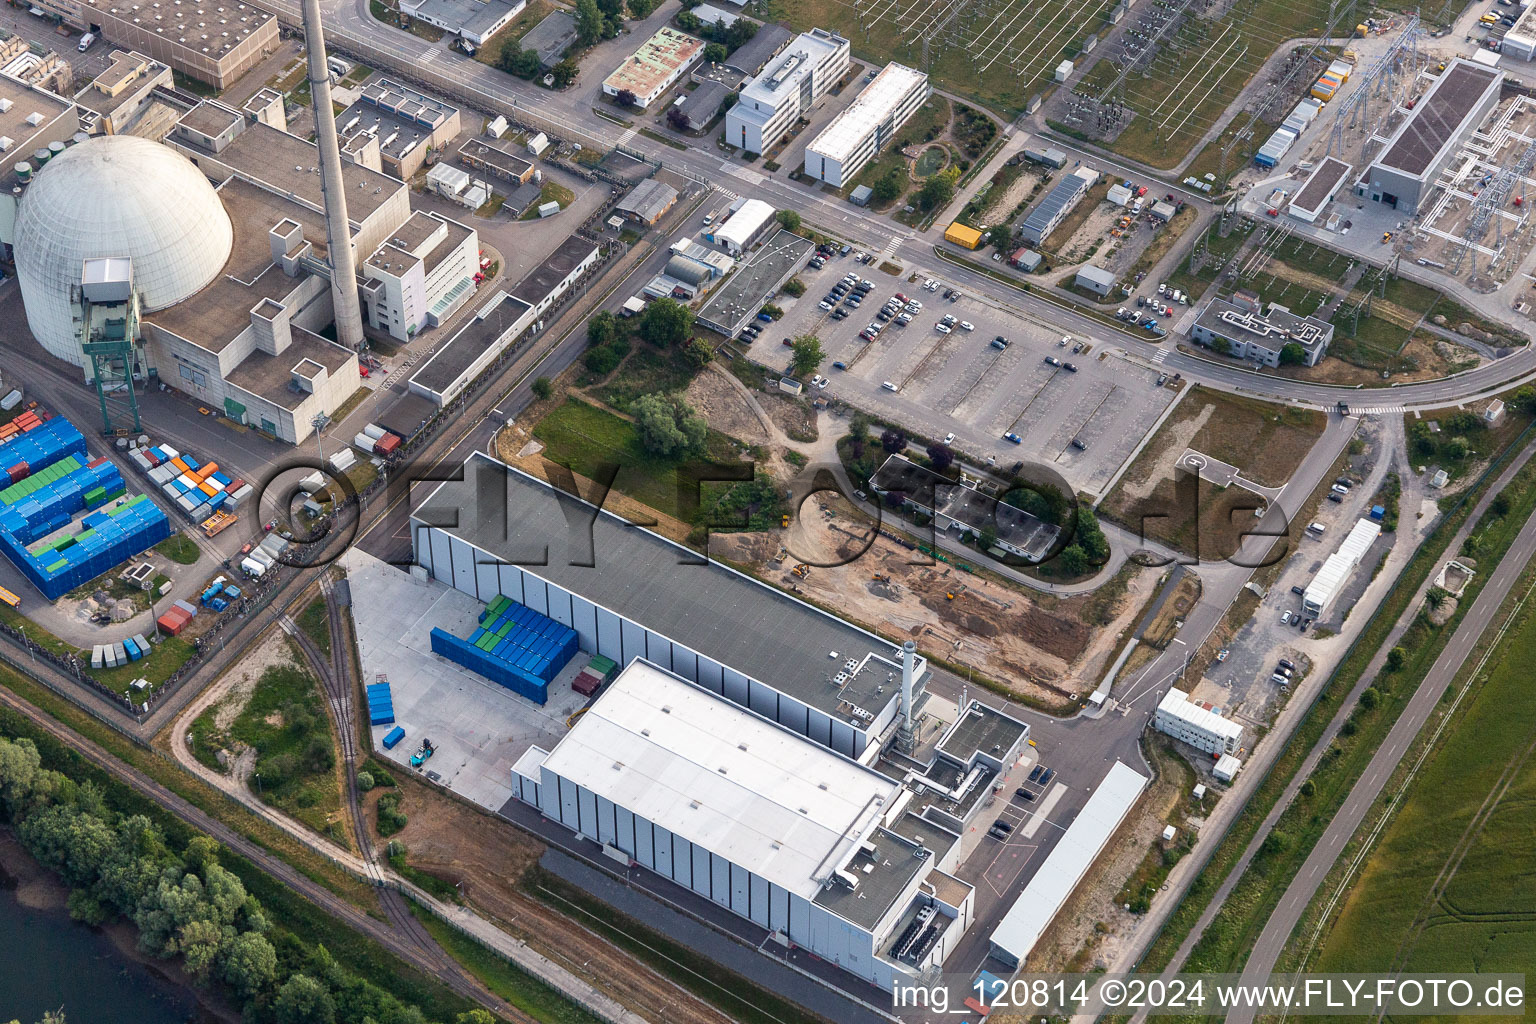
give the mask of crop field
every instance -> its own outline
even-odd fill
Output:
[[[1536,963],[1536,875],[1530,871],[1530,852],[1536,841],[1536,705],[1529,700],[1530,666],[1536,654],[1536,602],[1531,602],[1495,651],[1480,688],[1471,693],[1434,754],[1415,777],[1398,812],[1352,888],[1311,969],[1325,971],[1522,971]]]
[[[1078,57],[1084,38],[1108,28],[1107,16],[1119,0],[1087,0],[1086,4],[1054,0],[1033,3],[1022,0],[842,0],[830,4],[822,0],[764,0],[766,20],[780,20],[801,31],[817,26],[838,32],[850,40],[856,56],[879,63],[898,62],[929,72],[936,88],[966,96],[1006,118],[1020,113],[1027,99],[1052,85],[1052,73],[1061,60]],[[923,39],[929,38],[926,63]]]
[[[1139,7],[1125,20],[1137,19],[1103,54],[1075,88],[1083,97],[1096,102],[1073,106],[1066,115],[1058,115],[1065,130],[1091,138],[1113,138],[1109,145],[1114,151],[1160,168],[1174,168],[1226,119],[1228,110],[1273,55],[1288,40],[1319,35],[1328,19],[1328,0],[1236,0],[1230,4],[1215,0],[1155,0],[1154,4]],[[1346,33],[1355,24],[1354,3],[1343,3],[1336,31]],[[1310,68],[1298,71],[1294,86],[1299,89]]]

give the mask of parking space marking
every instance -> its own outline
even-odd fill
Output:
[[[1056,782],[1052,787],[1050,791],[1039,803],[1039,810],[1033,813],[1029,821],[1019,830],[1024,838],[1032,838],[1038,831],[1041,826],[1046,823],[1047,817],[1067,791],[1067,787],[1064,783]]]
[[[1110,389],[1084,420],[1074,433],[1070,435],[1056,456],[1054,461],[1060,461],[1069,449],[1072,439],[1080,438],[1094,418],[1119,388],[1118,384],[1112,384]]]
[[[1017,432],[1017,428],[1034,403],[1050,383],[1056,379],[1057,375],[1061,372],[1059,368],[1053,368],[1050,374],[1026,403],[1017,416],[1007,422],[1008,432]]]
[[[954,340],[966,333],[956,329],[947,334],[943,334],[935,332],[936,340],[923,355],[915,367],[901,379],[900,385],[904,390],[913,378],[926,369],[930,360],[941,351],[946,342]]]

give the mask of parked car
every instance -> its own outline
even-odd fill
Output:
[[[1079,450],[1087,450],[1087,444],[1079,438],[1073,438],[1071,442],[1071,446]]]
[[[1042,764],[1037,763],[1033,768],[1028,778],[1029,782],[1033,783],[1037,781],[1044,770],[1045,766]]]
[[[891,392],[898,392],[899,390],[898,386],[894,383],[889,381],[885,381],[881,384],[883,388]]]
[[[1074,373],[1078,372],[1078,368],[1071,362],[1062,363],[1062,367],[1066,370]]]
[[[1293,671],[1296,669],[1296,665],[1287,659],[1281,658],[1278,663],[1282,669],[1283,668]]]
[[[844,360],[837,360],[832,363],[833,368],[840,370],[845,370],[848,368]]]
[[[1053,356],[1047,356],[1044,360],[1046,364],[1056,367],[1060,367],[1062,364],[1060,360]]]
[[[1039,781],[1040,785],[1044,786],[1049,783],[1056,773],[1054,769],[1050,769],[1048,768],[1042,775]]]
[[[1010,343],[1008,339],[1000,335],[995,337],[991,343],[991,347],[1001,350],[1006,349]]]
[[[942,443],[946,445],[953,444],[957,436],[952,432],[948,432],[943,439]]]
[[[1305,588],[1299,585],[1293,585],[1290,589],[1292,593],[1302,597],[1305,593]]]
[[[1014,827],[1012,823],[1003,818],[999,818],[993,823],[993,828],[999,829],[1006,833],[1011,832]]]
[[[1016,795],[1017,795],[1026,801],[1034,801],[1036,798],[1036,794],[1030,790],[1020,787],[1016,791]]]
[[[1018,445],[1022,443],[1022,438],[1016,433],[1010,430],[1002,435],[1003,439],[1008,441],[1013,444]]]
[[[1282,612],[1282,615],[1280,621],[1282,625],[1288,625],[1292,619],[1292,612],[1288,610]]]
[[[975,327],[974,325],[968,321],[962,321],[958,324],[962,330],[969,332],[974,331]]]
[[[941,322],[935,325],[936,331],[946,335],[952,333],[952,328],[948,325]]]

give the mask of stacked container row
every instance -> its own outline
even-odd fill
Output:
[[[117,467],[102,457],[82,466],[79,457],[72,455],[0,491],[0,529],[10,533],[22,544],[28,544],[66,525],[76,512],[97,508],[125,494],[125,486]]]
[[[52,601],[76,587],[108,572],[118,565],[170,535],[169,523],[164,513],[143,494],[86,517],[78,532],[57,537],[30,549],[9,532],[0,529],[0,546],[28,579]]]
[[[469,638],[458,638],[438,628],[432,629],[431,642],[434,652],[541,705],[547,702],[548,684],[577,652],[578,639],[574,630],[500,594],[480,616],[480,625]]]
[[[0,444],[3,444],[20,435],[31,431],[41,426],[53,417],[47,412],[40,414],[31,410],[27,410],[0,426]],[[5,402],[11,402],[13,397],[17,400],[9,405],[0,405],[7,411],[20,401],[20,393],[14,390],[6,396]]]
[[[1274,132],[1269,139],[1253,158],[1256,165],[1267,168],[1276,166],[1297,139],[1298,133],[1283,126]]]
[[[395,720],[390,687],[386,681],[370,685],[366,687],[370,718],[370,724],[375,726],[393,724]]]
[[[84,458],[86,454],[85,439],[73,425],[61,417],[54,417],[19,435],[14,435],[0,447],[0,488],[10,487],[36,472],[72,455]]]
[[[129,455],[132,460],[190,520],[201,523],[219,510],[234,510],[255,491],[241,479],[222,471],[216,462],[201,462],[189,453],[182,453],[166,444],[131,449]]]
[[[397,435],[376,424],[369,423],[354,438],[353,445],[366,452],[384,456],[394,453],[402,443],[402,439]]]

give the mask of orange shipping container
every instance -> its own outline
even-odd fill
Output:
[[[189,472],[189,468],[185,461],[179,455],[171,460],[172,465],[176,467],[179,473],[184,473]]]
[[[201,481],[206,479],[218,470],[218,464],[210,461],[206,463],[193,473],[194,477]]]

